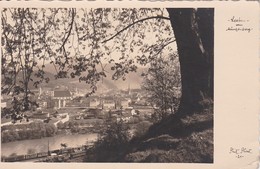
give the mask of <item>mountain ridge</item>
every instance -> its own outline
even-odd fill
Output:
[[[116,90],[124,90],[129,88],[134,89],[140,89],[143,79],[141,75],[143,72],[147,71],[147,68],[140,67],[139,69],[138,67],[136,72],[131,72],[126,75],[126,80],[119,79],[117,80],[112,80],[113,71],[112,70],[108,68],[106,72],[107,77],[102,79],[102,80],[97,83],[98,90],[107,90],[111,89]],[[75,77],[76,78],[63,78],[55,79],[56,70],[51,64],[45,66],[45,78],[49,78],[50,80],[48,83],[44,82],[39,85],[39,87],[54,88],[59,85],[68,86],[66,87],[73,88],[83,89],[85,90],[90,89],[90,86],[84,82],[79,82],[79,78]],[[32,77],[33,81],[34,82],[30,82],[29,87],[30,89],[34,89],[36,88],[32,85],[36,80],[40,79],[35,76]]]

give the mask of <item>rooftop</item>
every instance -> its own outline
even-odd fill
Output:
[[[71,97],[71,95],[69,91],[54,91],[54,97]]]

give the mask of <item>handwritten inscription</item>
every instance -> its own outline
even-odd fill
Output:
[[[229,153],[232,154],[237,158],[242,158],[246,156],[247,154],[251,154],[252,153],[252,149],[246,148],[245,147],[237,148],[230,147],[230,149]]]
[[[239,32],[246,32],[250,33],[253,29],[254,28],[250,28],[248,25],[247,27],[247,23],[249,23],[249,20],[241,18],[242,17],[237,17],[233,16],[228,20],[231,24],[226,30],[226,31]]]

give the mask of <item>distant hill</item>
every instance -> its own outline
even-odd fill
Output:
[[[107,77],[105,78],[97,84],[98,90],[97,92],[101,91],[121,89],[125,90],[129,87],[132,89],[138,89],[141,87],[142,79],[143,81],[141,74],[147,70],[147,68],[139,68],[138,67],[137,72],[132,72],[126,75],[126,79],[125,81],[121,79],[117,80],[112,80],[113,71],[108,68],[107,70],[106,68],[107,74],[106,72]],[[45,70],[45,77],[47,77],[50,79],[49,83],[43,83],[38,86],[44,87],[53,88],[59,85],[60,86],[67,86],[70,88],[76,88],[84,90],[88,90],[89,89],[89,85],[84,82],[79,82],[78,78],[71,78],[55,79],[54,75],[56,74],[55,68],[51,65],[46,65]],[[30,82],[29,88],[31,89],[35,89],[32,82],[31,84]],[[35,81],[36,79],[37,81],[37,77],[36,77],[31,78]]]

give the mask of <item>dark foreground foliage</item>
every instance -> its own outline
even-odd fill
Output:
[[[92,149],[88,150],[87,155],[85,160],[87,161],[96,162],[115,162],[122,161],[122,158],[127,152],[128,147],[129,143],[129,137],[130,135],[128,131],[128,127],[124,124],[121,122],[118,123],[114,123],[109,125],[103,136],[99,137],[98,141],[97,141]]]
[[[128,134],[121,124],[117,124],[108,129],[106,136],[99,140],[95,147],[89,152],[87,154],[86,162],[138,162],[153,162],[188,163],[213,163],[213,107],[209,105],[203,112],[197,112],[191,115],[181,117],[177,115],[173,115],[169,118],[165,119],[158,123],[151,126],[149,130],[142,136],[134,137],[129,141],[127,139]]]

